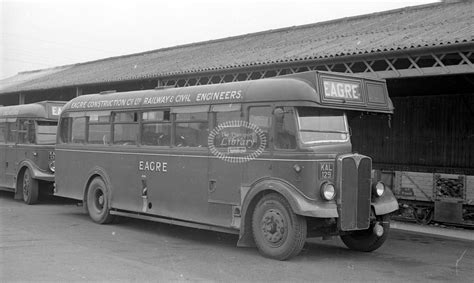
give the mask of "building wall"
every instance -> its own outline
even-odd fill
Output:
[[[49,90],[44,91],[40,91],[29,93],[25,93],[24,96],[25,101],[23,102],[26,104],[42,101],[50,100],[51,101],[68,101],[72,99],[76,96],[76,93],[74,88],[63,88],[59,89]]]
[[[19,103],[19,99],[18,94],[7,94],[5,95],[1,95],[0,98],[0,105],[3,106],[18,105]]]
[[[354,117],[350,120],[353,135],[352,139],[354,151],[371,156],[377,169],[418,171],[423,172],[438,172],[474,175],[474,92],[458,93],[463,91],[461,86],[459,89],[443,90],[444,94],[439,94],[440,90],[433,90],[432,95],[427,95],[425,90],[423,93],[412,91],[408,87],[404,91],[404,96],[391,97],[395,107],[395,113],[390,119],[386,116],[372,116]],[[436,85],[435,81],[441,79],[433,76],[431,85]],[[430,81],[425,79],[425,88],[429,88]]]

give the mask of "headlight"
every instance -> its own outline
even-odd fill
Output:
[[[55,161],[53,160],[54,161],[50,161],[49,164],[49,169],[53,172],[55,172]]]
[[[383,194],[385,190],[385,186],[383,182],[378,182],[373,184],[372,189],[374,196],[381,197]]]
[[[335,188],[333,184],[329,182],[326,182],[321,185],[321,194],[322,198],[329,201],[329,200],[333,200],[336,194]]]

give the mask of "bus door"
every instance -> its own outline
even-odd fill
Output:
[[[218,210],[221,213],[215,213],[211,215],[218,224],[223,225],[227,225],[232,218],[232,206],[238,206],[240,202],[240,188],[242,181],[243,169],[245,165],[240,158],[245,157],[245,138],[247,134],[247,130],[243,123],[245,121],[240,104],[227,104],[223,105],[213,105],[211,110],[213,117],[213,128],[210,133],[209,146],[211,157],[209,161],[208,200],[211,208]]]
[[[268,148],[268,135],[271,123],[271,107],[251,107],[249,111],[249,120],[247,120],[239,106],[235,106],[236,110],[224,105],[214,106],[215,118],[214,128],[211,132],[209,141],[210,145],[211,156],[209,166],[209,181],[208,200],[210,204],[221,205],[223,211],[214,217],[220,217],[221,225],[228,225],[232,218],[232,206],[240,206],[241,198],[240,191],[245,182],[249,174],[253,175],[262,172],[259,168],[261,162],[253,161],[264,151]]]
[[[209,130],[208,118],[209,114],[209,106],[186,106],[184,107],[177,107],[170,110],[157,110],[143,112],[142,121],[142,135],[141,142],[144,148],[153,149],[153,155],[145,156],[140,156],[138,167],[142,192],[140,199],[144,202],[140,210],[153,214],[172,217],[198,222],[207,222],[208,217],[207,196],[208,164],[209,154],[207,149]]]
[[[139,127],[139,113],[136,111],[123,111],[110,113],[107,111],[99,111],[89,115],[88,128],[88,142],[98,144],[99,146],[112,144],[115,153],[111,154],[104,153],[103,158],[96,164],[104,168],[109,168],[108,175],[111,181],[113,193],[112,194],[112,205],[116,208],[125,210],[136,211],[140,209],[140,201],[142,188],[140,178],[140,174],[130,174],[135,170],[139,158],[136,153],[138,141]],[[111,119],[112,125],[112,133],[110,133],[109,119]]]
[[[17,118],[7,118],[6,129],[6,145],[4,149],[5,150],[4,169],[4,175],[5,177],[4,184],[6,187],[15,188],[15,179],[17,167],[17,149],[16,151],[17,133],[18,130],[17,125]]]
[[[249,160],[245,162],[244,184],[248,186],[263,178],[265,178],[273,175],[273,171],[274,163],[272,159],[274,153],[270,150],[272,141],[271,137],[272,121],[272,107],[263,105],[261,106],[250,106],[248,109],[248,118],[249,126],[248,133],[252,134],[252,139],[254,142],[249,153],[251,153]]]
[[[6,128],[6,124],[3,120],[5,119],[0,119],[0,186],[5,186],[5,175],[6,155]]]
[[[217,225],[228,225],[232,219],[232,207],[240,205],[240,188],[242,181],[243,167],[244,169],[245,164],[225,161],[219,158],[211,157],[209,164],[208,202],[211,210],[215,212],[210,214],[211,221]]]

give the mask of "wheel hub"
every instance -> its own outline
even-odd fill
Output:
[[[105,202],[104,195],[101,190],[98,190],[96,193],[95,204],[96,202],[96,207],[99,211],[103,209]]]
[[[29,179],[26,175],[23,180],[23,192],[24,196],[28,196],[29,192],[28,189],[29,191]]]
[[[271,243],[276,243],[283,239],[285,232],[285,228],[286,222],[285,224],[284,218],[280,211],[275,210],[270,208],[264,215],[262,219],[261,226],[264,237]]]

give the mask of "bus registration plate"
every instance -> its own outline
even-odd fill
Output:
[[[330,162],[322,162],[318,164],[320,165],[320,167],[319,174],[320,172],[319,178],[322,179],[333,179],[334,173],[334,163]]]

